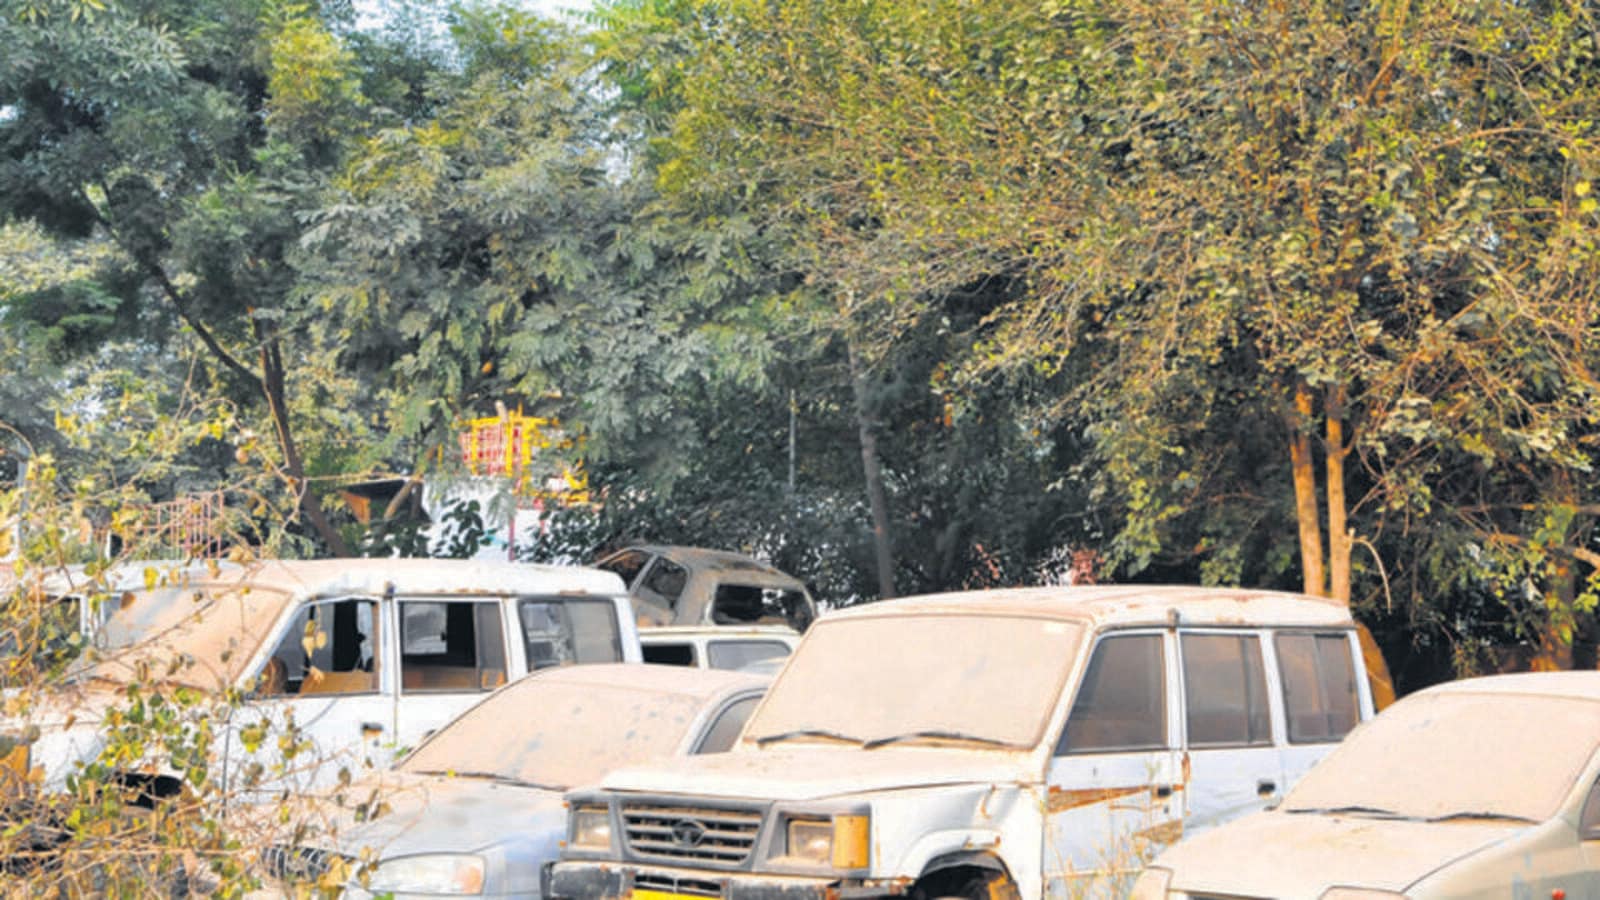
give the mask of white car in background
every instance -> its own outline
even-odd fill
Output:
[[[1134,900],[1405,900],[1530,898],[1600,898],[1600,672],[1560,672],[1494,676],[1443,684],[1406,697],[1354,732],[1273,809],[1179,843],[1161,856],[1140,876]]]
[[[540,671],[504,688],[438,732],[392,770],[346,787],[291,816],[291,824],[303,829],[299,841],[275,846],[263,856],[269,875],[283,885],[279,897],[331,875],[353,897],[388,895],[398,898],[456,895],[538,899],[542,867],[555,859],[566,830],[565,790],[596,781],[613,768],[661,756],[717,754],[732,746],[770,679],[745,674],[649,665],[593,665]],[[384,811],[371,814],[379,801]]]
[[[800,641],[801,635],[785,626],[714,626],[708,627],[668,626],[640,629],[640,638],[643,657],[646,662],[664,665],[737,670],[768,667],[781,664]]]

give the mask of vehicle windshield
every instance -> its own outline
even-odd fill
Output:
[[[791,737],[796,740],[846,738],[867,743],[917,735],[926,744],[965,739],[1018,747],[1034,747],[1040,739],[1081,645],[1081,628],[1076,624],[1039,618],[933,613],[923,615],[828,619],[816,622],[749,725],[744,739],[772,747]]]
[[[596,781],[611,769],[675,752],[693,722],[701,701],[693,696],[662,691],[595,684],[568,684],[534,675],[501,690],[451,723],[397,767],[413,773],[456,773],[499,778],[562,790]]]
[[[1580,699],[1522,694],[1438,693],[1409,698],[1353,731],[1342,744],[1306,775],[1287,797],[1282,808],[1289,812],[1364,811],[1418,819],[1457,817],[1507,817],[1542,821],[1553,816],[1600,743],[1600,703]]]
[[[69,672],[69,677],[125,683],[143,677],[210,690],[234,684],[289,600],[285,592],[259,586],[242,589],[212,585],[189,585],[128,592],[112,600],[119,605],[102,626],[100,653],[80,658]]]

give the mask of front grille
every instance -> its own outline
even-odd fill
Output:
[[[751,858],[761,825],[762,813],[754,810],[685,807],[624,803],[622,809],[625,841],[629,850],[639,857],[677,862],[692,861],[732,867],[741,865]]]
[[[721,883],[702,879],[680,878],[667,875],[651,873],[639,873],[634,876],[634,890],[647,890],[701,897],[720,898],[723,894],[723,887]]]
[[[278,844],[267,848],[261,852],[263,865],[271,877],[286,882],[314,881],[326,875],[337,860],[344,859],[338,853],[318,848]]]

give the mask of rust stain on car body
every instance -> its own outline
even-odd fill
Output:
[[[1109,801],[1146,794],[1153,798],[1160,797],[1163,790],[1182,790],[1182,785],[1163,786],[1148,785],[1081,789],[1065,789],[1052,786],[1049,791],[1047,801],[1047,812],[1056,813]]]

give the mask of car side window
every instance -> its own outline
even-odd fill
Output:
[[[1270,716],[1260,640],[1253,635],[1184,633],[1180,639],[1184,685],[1186,731],[1189,747],[1214,747],[1268,745],[1272,743]]]
[[[1600,779],[1591,788],[1582,810],[1580,818],[1579,837],[1583,840],[1593,840],[1600,839]]]
[[[399,603],[401,639],[401,687],[404,692],[444,691],[449,692],[488,691],[506,682],[506,652],[498,601],[456,602],[403,600]]]
[[[641,645],[643,660],[647,663],[691,667],[696,665],[694,644],[686,643],[654,643]]]
[[[1094,650],[1056,751],[1058,755],[1159,749],[1166,746],[1165,662],[1160,634],[1105,637]]]
[[[789,646],[781,641],[751,640],[713,640],[707,646],[708,667],[719,669],[739,669],[762,660],[786,657],[790,651]]]
[[[1348,637],[1342,632],[1332,633],[1280,633],[1274,639],[1283,687],[1288,737],[1291,743],[1337,742],[1359,721],[1356,676]]]
[[[528,669],[532,671],[550,666],[581,663],[618,662],[623,659],[622,643],[613,605],[610,600],[521,598],[517,605]]]
[[[649,560],[649,555],[641,551],[633,550],[627,550],[615,554],[607,559],[596,564],[598,568],[617,574],[630,589],[634,581]]]
[[[701,754],[725,752],[730,749],[736,741],[760,698],[750,697],[736,701],[723,710],[708,729],[694,753]]]
[[[661,557],[644,577],[644,588],[664,600],[668,606],[676,609],[678,605],[678,597],[683,594],[683,590],[689,583],[689,571],[666,557]]]
[[[372,693],[379,689],[378,641],[379,635],[375,601],[348,599],[310,604],[298,612],[258,677],[256,688],[263,696]]]

